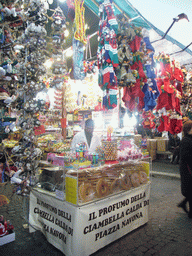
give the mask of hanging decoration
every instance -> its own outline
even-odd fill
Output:
[[[87,40],[87,42],[85,52],[85,60],[83,61],[84,69],[85,76],[87,76],[96,72],[96,65],[94,59],[93,61],[89,60],[89,59],[93,59],[92,58],[91,49],[90,41],[90,37],[88,35]],[[88,60],[88,53],[89,54],[89,58]]]
[[[65,39],[66,21],[66,17],[65,17],[63,12],[60,7],[57,7],[54,11],[54,12],[51,17],[52,21],[51,27],[52,31],[52,42],[54,47],[56,47],[56,49],[61,49],[64,45]]]
[[[184,81],[184,76],[179,64],[172,60],[171,62],[170,56],[162,53],[155,57],[155,61],[160,65],[160,69],[158,70],[157,77],[157,86],[159,90],[160,94],[157,100],[157,105],[156,110],[158,111],[160,119],[160,124],[157,130],[161,132],[164,131],[168,131],[172,134],[176,134],[182,132],[182,114],[180,106],[180,100],[182,96],[182,85]]]
[[[117,84],[118,86],[117,79],[116,70],[119,64],[118,58],[117,47],[116,37],[118,29],[118,24],[116,18],[114,14],[114,8],[111,0],[104,0],[104,2],[100,5],[99,10],[100,21],[99,22],[99,43],[97,52],[98,68],[99,75],[98,80],[100,88],[104,91],[103,102],[103,107],[106,109],[114,109],[117,105]]]
[[[192,84],[192,72],[190,67],[187,71],[186,67],[182,66],[181,68],[184,76],[184,83],[182,87],[183,92],[182,97],[180,101],[181,106],[181,110],[183,117],[183,122],[190,119],[191,121],[192,119],[192,92],[191,88]]]
[[[84,5],[83,7],[84,1],[82,0],[76,0],[74,1],[75,5],[75,21],[76,31],[75,31],[72,45],[73,47],[73,78],[76,80],[83,80],[85,76],[83,63],[84,55],[84,46],[87,42],[85,37],[85,33],[84,14],[84,10],[85,12]]]
[[[149,34],[147,30],[143,28],[136,27],[123,16],[123,14],[117,15],[118,27],[117,41],[118,43],[118,55],[119,65],[117,71],[117,75],[119,87],[123,87],[123,95],[122,99],[126,107],[131,113],[135,111],[146,111],[153,110],[156,105],[156,100],[159,94],[155,79],[156,77],[154,70],[154,60],[153,62],[154,49],[151,44],[149,38]]]

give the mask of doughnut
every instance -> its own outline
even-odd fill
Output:
[[[140,184],[141,183],[142,184],[146,183],[148,179],[147,180],[147,176],[146,172],[142,171],[139,171]]]
[[[108,195],[109,193],[109,187],[108,183],[105,179],[101,178],[100,178],[97,183],[96,185],[96,189],[98,197],[101,198],[99,197],[104,197]]]
[[[111,184],[111,188],[110,189],[112,193],[115,192],[117,192],[121,190],[122,188],[122,182],[120,178],[116,178],[116,180],[115,178]]]
[[[95,189],[93,187],[90,183],[84,183],[84,182],[80,185],[79,190],[79,196],[82,201],[85,202],[91,201],[94,197],[95,193]]]
[[[125,190],[129,190],[132,186],[132,184],[130,178],[128,174],[126,174],[122,177],[121,182],[122,180],[122,188]]]
[[[140,177],[138,173],[137,172],[133,172],[130,177],[132,185],[134,186],[132,187],[136,187],[140,186]]]

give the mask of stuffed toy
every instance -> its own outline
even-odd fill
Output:
[[[145,129],[149,128],[147,129],[151,129],[155,128],[155,123],[154,121],[155,117],[152,113],[151,111],[143,111],[142,116],[142,117],[144,120],[142,122],[143,128]]]
[[[144,94],[141,89],[140,84],[140,79],[136,79],[136,84],[135,82],[132,86],[126,87],[124,87],[123,94],[123,95],[122,99],[125,104],[125,105],[131,112],[137,109],[139,111],[141,111],[143,109],[144,105]]]
[[[161,115],[160,120],[160,124],[157,128],[159,132],[168,131],[170,131],[170,120],[168,115]]]
[[[130,47],[132,52],[134,53],[138,51],[139,51],[141,44],[141,40],[143,39],[139,36],[137,34],[134,38],[129,44]]]
[[[181,132],[182,132],[183,123],[182,122],[182,116],[180,115],[178,115],[174,113],[170,116],[170,123],[169,132],[172,134],[177,134]]]
[[[52,21],[53,21],[51,25],[51,27],[54,31],[55,32],[62,32],[63,30],[63,33],[66,29],[66,18],[61,8],[59,7],[57,7],[54,12],[52,16],[51,17]]]
[[[175,111],[181,115],[182,115],[181,109],[180,105],[181,106],[180,102],[183,95],[182,83],[181,85],[181,83],[177,83],[176,88],[175,104]]]
[[[155,80],[153,79],[147,79],[148,83],[145,83],[142,89],[142,92],[145,94],[144,99],[145,106],[144,107],[145,111],[152,110],[156,107],[157,104],[156,101],[159,96],[159,94],[160,94]]]
[[[12,5],[14,4],[7,6],[2,9],[1,10],[1,21],[6,22],[8,22],[9,27],[13,28],[21,26],[23,23],[21,16],[20,16],[18,11],[16,9],[14,5]]]
[[[146,72],[146,77],[150,79],[155,79],[156,77],[155,71],[153,67],[152,68],[152,64],[147,61],[144,66],[144,68]]]
[[[114,14],[114,8],[112,3],[110,0],[106,0],[100,5],[99,10],[100,21],[99,24],[99,43],[97,53],[98,66],[99,76],[99,85],[104,92],[103,103],[103,107],[108,108],[113,108],[117,106],[117,77],[116,70],[119,64],[117,48],[117,44],[116,37],[118,30],[118,24],[116,18]]]
[[[172,73],[172,80],[174,80],[174,79],[180,82],[184,82],[184,75],[181,68],[180,67],[178,63],[173,60],[172,63],[172,68],[173,66]]]
[[[35,25],[35,23],[32,23],[28,25],[25,31],[25,35],[28,36],[45,36],[47,35],[47,31],[46,30],[43,26],[39,25]]]
[[[123,46],[125,45],[120,45],[118,51],[118,56],[119,64],[126,65],[128,65],[132,60],[133,62],[133,56],[127,45]]]
[[[149,35],[149,31],[147,29],[143,28],[142,30],[143,40],[145,44],[147,52],[148,53],[155,52],[155,50],[151,44],[150,42]]]
[[[103,108],[106,109],[112,109],[116,107],[117,105],[117,89],[108,89],[110,90],[106,90],[104,91],[103,102]]]

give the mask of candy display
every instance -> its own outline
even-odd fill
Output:
[[[117,158],[117,141],[111,141],[105,140],[107,141],[102,141],[102,145],[104,153],[104,156],[105,160],[116,160]]]
[[[120,144],[117,155],[117,160],[121,162],[122,161],[126,161],[130,160],[139,159],[143,158],[143,154],[141,150],[141,147],[137,146],[133,141],[134,140],[123,140],[125,141],[120,141]]]

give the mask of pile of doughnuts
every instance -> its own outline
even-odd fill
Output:
[[[109,165],[99,166],[101,167],[88,168],[80,170],[71,170],[66,173],[72,176],[76,176],[78,180],[78,191],[79,203],[84,203],[92,201],[98,199],[103,198],[111,194],[114,194],[126,190],[126,191],[139,186],[148,182],[148,176],[145,169],[142,161],[138,162],[129,162]]]

